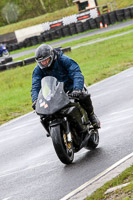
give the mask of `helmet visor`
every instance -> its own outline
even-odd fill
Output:
[[[49,67],[50,67],[52,59],[52,58],[53,57],[49,56],[45,58],[40,58],[36,59],[37,62],[41,68],[42,69]]]

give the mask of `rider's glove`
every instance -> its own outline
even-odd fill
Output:
[[[79,97],[81,95],[82,91],[80,90],[73,90],[71,94],[72,97]]]
[[[32,108],[35,110],[36,109],[36,105],[37,101],[36,99],[32,104]]]

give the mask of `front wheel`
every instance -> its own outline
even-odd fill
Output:
[[[72,162],[74,158],[74,152],[72,142],[68,142],[67,139],[67,134],[64,129],[61,125],[56,125],[58,126],[51,127],[51,128],[50,132],[54,147],[57,155],[61,162],[65,164],[68,164],[72,163]]]
[[[9,57],[9,52],[7,51],[3,51],[2,56],[6,58],[7,57]]]
[[[87,144],[85,148],[91,150],[93,150],[98,146],[99,142],[99,135],[98,130],[96,130],[92,129],[91,132],[91,137],[89,139]]]

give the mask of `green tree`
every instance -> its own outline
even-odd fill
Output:
[[[7,0],[0,0],[0,26],[5,25],[11,23],[13,23],[17,21],[21,21],[26,19],[36,17],[42,15],[46,13],[52,12],[58,10],[72,5],[73,4],[72,1],[74,0],[8,0],[8,3]]]
[[[4,19],[8,24],[12,23],[17,22],[17,21],[19,14],[19,9],[17,5],[13,3],[9,3],[9,1],[2,9],[2,15]]]

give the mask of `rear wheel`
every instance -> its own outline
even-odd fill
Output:
[[[98,146],[99,142],[99,135],[98,130],[93,130],[95,129],[91,130],[91,137],[90,137],[86,146],[86,149],[93,150]]]
[[[57,155],[61,162],[65,164],[68,164],[72,163],[72,162],[74,158],[74,152],[72,142],[68,142],[67,139],[67,134],[62,126],[58,125],[59,126],[51,127],[51,128],[50,132],[54,147]]]

